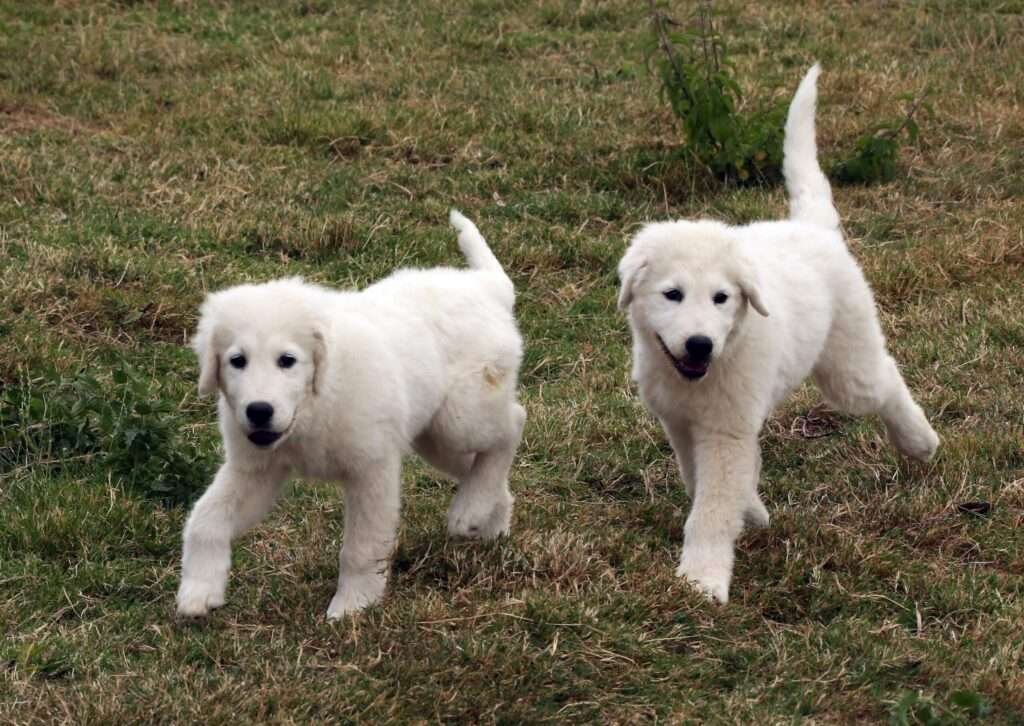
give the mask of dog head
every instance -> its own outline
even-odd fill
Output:
[[[619,266],[621,285],[619,308],[629,311],[635,335],[648,336],[682,377],[692,381],[702,378],[714,361],[721,357],[741,327],[749,305],[763,316],[769,315],[762,298],[756,269],[743,255],[728,226],[713,221],[681,222],[647,224],[633,239]]]
[[[297,415],[310,396],[315,396],[322,383],[326,350],[323,324],[314,312],[310,297],[321,293],[319,289],[294,278],[257,285],[241,285],[209,295],[201,307],[199,325],[192,344],[200,363],[199,394],[206,395],[219,390],[232,415],[233,422],[254,446],[272,449],[286,439],[291,432]]]

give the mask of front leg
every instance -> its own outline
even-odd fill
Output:
[[[727,602],[734,561],[734,545],[755,500],[760,505],[755,488],[759,455],[757,438],[755,433],[738,437],[694,432],[693,451],[697,484],[693,506],[684,528],[684,544],[680,563],[676,575],[687,579],[707,596],[721,603]]]
[[[390,561],[396,540],[400,509],[400,483],[401,455],[396,451],[392,456],[373,462],[349,478],[345,486],[345,508],[344,539],[339,558],[339,578],[337,590],[327,610],[327,618],[334,621],[379,601],[385,590]]]
[[[276,500],[285,477],[284,471],[242,472],[226,462],[220,468],[212,484],[197,502],[189,516],[184,529],[181,575],[181,580],[177,595],[177,613],[184,616],[204,616],[213,608],[223,606],[231,561],[231,541],[262,520],[272,507]]]

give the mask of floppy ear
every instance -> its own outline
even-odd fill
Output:
[[[195,335],[192,340],[192,346],[198,356],[200,369],[199,375],[198,390],[200,396],[205,396],[216,392],[220,384],[220,369],[219,352],[216,342],[212,317],[208,309],[208,305],[204,305],[201,314],[201,318]]]
[[[326,364],[326,345],[324,331],[319,327],[315,327],[312,333],[313,345],[313,354],[314,372],[312,384],[312,391],[315,396],[321,390],[325,372]]]
[[[220,384],[220,366],[219,357],[214,344],[213,337],[209,332],[205,333],[201,329],[193,340],[193,346],[199,359],[200,368],[198,390],[200,397],[215,393],[218,389]]]
[[[618,308],[623,311],[629,306],[633,299],[635,286],[640,281],[643,272],[647,266],[647,260],[634,244],[625,254],[619,264],[618,271],[620,279],[620,292],[618,300]]]
[[[769,313],[762,298],[760,288],[760,278],[754,266],[748,260],[743,260],[738,267],[736,282],[751,306],[762,316],[767,317]]]

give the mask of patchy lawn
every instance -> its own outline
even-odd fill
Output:
[[[765,428],[763,494],[773,525],[741,539],[730,605],[711,607],[673,577],[687,502],[664,437],[629,389],[627,326],[615,309],[615,265],[629,235],[645,219],[706,214],[737,222],[785,213],[781,188],[720,188],[682,155],[680,133],[644,62],[650,27],[644,2],[306,2],[10,2],[0,9],[0,619],[0,720],[20,722],[207,721],[713,721],[745,723],[969,720],[987,710],[990,722],[1021,723],[1024,707],[1024,5],[1017,0],[715,4],[750,102],[787,98],[810,63],[821,60],[820,149],[834,159],[876,120],[897,116],[926,87],[934,112],[890,185],[836,188],[836,200],[911,388],[944,439],[937,459],[926,468],[898,461],[877,420],[857,420],[823,409],[816,391],[805,387]],[[176,622],[173,603],[186,502],[208,483],[218,454],[214,406],[195,397],[196,361],[185,345],[205,290],[295,273],[337,287],[364,285],[398,266],[461,262],[445,213],[454,204],[476,221],[517,283],[527,349],[521,392],[530,417],[511,485],[518,498],[512,537],[489,545],[448,542],[442,524],[452,487],[415,462],[406,469],[403,525],[389,595],[381,605],[336,625],[322,617],[335,586],[342,504],[333,487],[298,482],[264,525],[237,543],[228,604],[203,623]],[[968,501],[991,504],[987,515],[959,511]],[[685,19],[693,5],[673,2],[668,10]]]

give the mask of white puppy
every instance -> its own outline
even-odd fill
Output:
[[[911,396],[892,358],[888,355],[869,286],[845,244],[827,180],[817,162],[814,121],[818,65],[805,76],[791,104],[785,129],[784,172],[790,200],[790,219],[735,227],[712,221],[683,221],[649,224],[634,237],[618,268],[621,280],[620,309],[627,309],[633,338],[633,375],[644,403],[659,418],[673,446],[682,477],[693,500],[677,574],[717,601],[727,602],[734,557],[734,544],[745,522],[765,526],[770,518],[756,491],[760,472],[759,432],[772,409],[810,374],[833,406],[853,414],[879,413],[898,451],[926,462],[936,450],[939,439]]]
[[[383,594],[399,520],[401,459],[411,449],[459,483],[447,517],[451,535],[488,539],[508,532],[513,501],[506,481],[527,415],[515,396],[523,346],[513,315],[515,293],[512,284],[473,223],[453,210],[450,221],[459,231],[459,243],[471,269],[402,270],[360,292],[337,292],[291,279],[235,287],[210,295],[204,303],[194,345],[200,361],[200,394],[219,392],[218,411],[226,457],[213,482],[192,510],[184,530],[182,577],[177,596],[178,613],[195,617],[224,604],[233,539],[259,522],[271,508],[283,484],[291,475],[344,482],[345,516],[338,588],[326,613],[332,620],[376,602]]]

